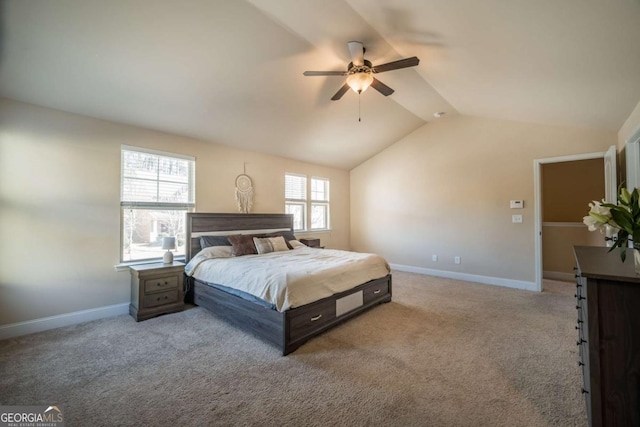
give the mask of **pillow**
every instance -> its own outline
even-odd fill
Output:
[[[211,246],[204,249],[199,252],[198,255],[202,255],[208,258],[227,258],[232,256],[232,246],[229,245],[225,246]]]
[[[238,256],[249,255],[258,253],[255,245],[253,241],[253,236],[249,235],[234,235],[230,236],[227,236],[228,241],[230,242],[233,248],[232,250],[233,256]]]
[[[269,253],[274,251],[274,247],[273,246],[270,238],[263,238],[253,237],[253,241],[256,248],[258,254],[262,254]]]
[[[272,247],[272,250],[276,252],[279,251],[288,251],[289,249],[284,237],[282,236],[278,236],[276,237],[270,237],[266,239],[270,242],[270,243]]]
[[[288,242],[292,247],[294,249],[298,248],[299,247],[306,247],[306,245],[297,240],[292,240]]]
[[[293,249],[293,247],[288,243],[292,240],[297,240],[293,232],[294,231],[284,230],[285,231],[280,231],[271,233],[266,236],[268,237],[272,237],[283,236],[284,239],[289,249]]]
[[[200,236],[200,245],[202,249],[209,247],[224,246],[232,246],[227,237],[228,236]]]

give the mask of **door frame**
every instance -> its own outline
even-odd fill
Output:
[[[592,153],[570,155],[550,158],[534,159],[534,215],[535,267],[535,290],[541,293],[542,289],[543,270],[542,259],[542,214],[541,169],[543,164],[595,159],[601,158],[604,161],[607,152],[598,152]]]

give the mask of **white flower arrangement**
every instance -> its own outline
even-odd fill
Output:
[[[588,226],[589,231],[597,231],[604,232],[606,226],[611,227],[617,230],[617,237],[610,251],[617,247],[621,248],[620,256],[624,263],[626,256],[626,250],[629,241],[636,242],[633,246],[635,250],[640,250],[640,198],[637,187],[630,193],[626,188],[620,187],[618,194],[618,204],[616,205],[607,203],[603,200],[602,202],[594,201],[589,204],[590,210],[587,216],[583,217],[583,223]]]

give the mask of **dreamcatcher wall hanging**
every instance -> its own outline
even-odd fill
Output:
[[[237,176],[235,182],[236,187],[235,191],[235,195],[239,211],[242,213],[249,213],[251,209],[253,202],[253,187],[251,178],[244,173]]]

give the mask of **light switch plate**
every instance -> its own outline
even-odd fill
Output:
[[[512,223],[522,223],[523,221],[523,216],[521,215],[512,215]]]

